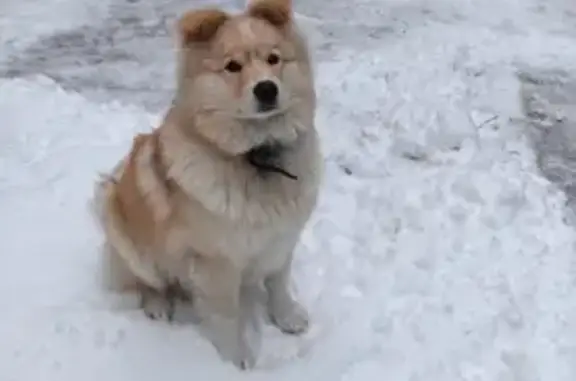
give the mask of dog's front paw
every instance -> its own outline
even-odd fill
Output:
[[[309,327],[309,317],[307,312],[303,306],[294,301],[288,305],[271,307],[269,312],[272,323],[278,327],[282,332],[286,334],[299,335],[305,333]]]
[[[234,365],[239,369],[245,371],[246,371],[250,370],[254,368],[256,363],[256,357],[254,353],[252,351],[248,350],[238,354],[233,360]]]
[[[240,342],[235,345],[229,345],[229,342],[225,345],[216,346],[217,349],[221,357],[224,361],[229,361],[236,367],[240,370],[244,371],[253,369],[255,367],[257,358],[255,351],[245,342]]]
[[[161,320],[172,321],[174,316],[175,306],[174,300],[161,293],[153,291],[144,291],[141,296],[141,307],[147,317],[153,320]]]
[[[219,319],[211,318],[211,326],[205,327],[212,343],[223,361],[231,363],[240,370],[249,370],[255,367],[257,356],[255,349],[251,346],[249,341],[246,336],[244,331],[238,332],[236,324],[228,319]],[[217,322],[226,324],[214,324],[216,320]]]

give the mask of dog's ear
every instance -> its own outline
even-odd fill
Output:
[[[214,36],[218,30],[230,17],[228,14],[223,11],[216,9],[205,9],[201,10],[195,10],[185,13],[180,19],[178,23],[178,30],[181,40],[182,45],[187,46],[196,43],[202,43],[210,41]]]
[[[262,19],[281,29],[285,28],[292,20],[292,0],[251,0],[248,5],[247,14],[252,17]]]

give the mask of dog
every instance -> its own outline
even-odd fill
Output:
[[[139,293],[143,310],[151,318],[171,318],[176,298],[193,298],[194,306],[215,337],[213,341],[221,356],[241,369],[254,368],[258,357],[246,338],[245,296],[256,287],[261,287],[267,294],[266,308],[273,324],[287,334],[303,334],[309,327],[309,315],[289,290],[293,252],[317,203],[323,168],[319,137],[315,127],[316,95],[309,48],[306,38],[296,25],[290,0],[252,0],[241,13],[231,14],[219,9],[200,9],[188,11],[177,22],[178,52],[176,73],[177,85],[173,102],[159,127],[136,136],[127,155],[96,183],[93,207],[103,231],[108,260],[106,272],[115,283]]]

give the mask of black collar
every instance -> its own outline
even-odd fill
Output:
[[[249,164],[255,168],[261,175],[272,173],[277,173],[294,180],[298,180],[298,176],[294,175],[282,168],[282,157],[288,147],[277,142],[270,142],[257,146],[253,148],[244,155]]]

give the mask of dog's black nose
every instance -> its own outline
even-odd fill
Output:
[[[254,86],[253,91],[255,98],[264,106],[269,106],[263,108],[274,108],[277,102],[278,92],[278,87],[273,81],[269,80],[265,80],[258,83]]]

